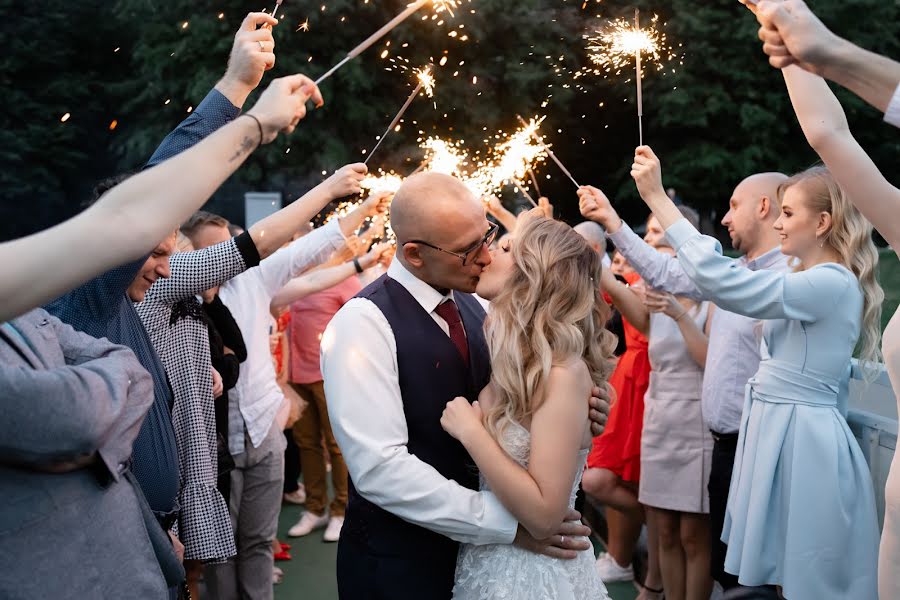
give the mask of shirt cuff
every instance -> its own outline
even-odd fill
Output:
[[[235,245],[243,258],[247,269],[252,268],[260,264],[261,259],[258,250],[249,232],[250,231],[246,231],[234,238]]]
[[[900,127],[900,86],[899,84],[885,113],[884,121],[896,127]]]
[[[209,120],[216,124],[217,128],[223,126],[238,117],[241,113],[241,109],[233,105],[230,100],[217,90],[213,88],[196,108],[193,112],[205,120]]]
[[[666,236],[673,249],[678,252],[683,245],[693,238],[701,236],[699,233],[686,219],[682,218],[677,221],[666,230]]]
[[[518,520],[506,509],[495,495],[490,492],[485,491],[480,492],[484,499],[484,523],[492,525],[491,529],[483,528],[476,541],[476,545],[497,544],[512,544],[515,539],[518,528]]]

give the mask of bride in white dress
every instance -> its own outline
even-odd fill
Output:
[[[478,284],[477,293],[492,302],[486,326],[493,373],[491,381],[472,406],[462,397],[449,402],[441,420],[443,429],[462,442],[480,469],[482,487],[492,491],[534,539],[546,539],[553,535],[573,505],[591,443],[587,405],[582,401],[594,385],[603,385],[611,372],[614,337],[604,329],[608,310],[599,293],[601,258],[569,226],[532,213],[520,219],[515,235],[501,241]],[[587,549],[572,559],[552,558],[511,545],[461,546],[453,593],[454,599],[577,600],[608,600],[608,594],[595,568],[593,553]]]

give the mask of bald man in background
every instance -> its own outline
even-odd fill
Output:
[[[425,173],[408,178],[395,195],[390,212],[399,250],[387,273],[347,303],[332,320],[322,338],[322,371],[333,432],[344,454],[350,475],[349,502],[339,543],[337,573],[341,599],[441,600],[451,598],[459,543],[516,543],[532,551],[573,559],[574,551],[589,547],[586,542],[573,538],[590,532],[576,519],[561,523],[553,545],[531,539],[492,493],[478,491],[478,471],[463,447],[440,427],[440,418],[447,402],[460,395],[474,402],[491,377],[489,354],[482,327],[486,313],[472,295],[483,269],[492,263],[489,249],[498,229],[486,219],[483,206],[461,181],[443,174]],[[593,397],[592,421],[604,422],[609,406]]]
[[[759,368],[760,352],[755,320],[717,308],[712,313],[709,337],[709,347],[701,397],[704,420],[715,441],[708,487],[711,525],[711,575],[726,590],[740,587],[736,577],[724,571],[726,546],[720,539],[723,526],[744,401],[745,385]],[[788,271],[788,258],[780,251],[780,238],[773,225],[781,213],[779,187],[788,178],[780,173],[761,173],[746,178],[735,189],[729,201],[729,209],[722,221],[729,233],[734,248],[744,255],[735,261],[741,266],[754,270]],[[607,197],[598,189],[586,185],[579,190],[581,215],[603,226],[616,247],[646,282],[648,286],[699,301],[706,300],[675,257],[658,252],[639,237],[618,216]],[[756,597],[773,597],[773,589],[759,589]]]

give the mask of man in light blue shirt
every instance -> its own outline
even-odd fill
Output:
[[[760,339],[756,320],[717,308],[712,312],[708,351],[701,399],[704,421],[715,439],[709,484],[711,533],[712,537],[711,574],[726,590],[738,587],[738,578],[723,571],[726,547],[720,540],[728,497],[747,382],[757,371],[760,360]],[[788,270],[788,259],[780,250],[780,236],[772,226],[781,213],[777,187],[788,178],[781,173],[762,173],[747,178],[736,187],[729,202],[729,210],[721,222],[728,230],[734,248],[745,254],[735,263],[753,270]],[[639,237],[618,216],[607,197],[598,189],[588,186],[579,190],[581,212],[585,217],[602,224],[617,248],[649,286],[699,301],[705,299],[675,257],[658,252]]]

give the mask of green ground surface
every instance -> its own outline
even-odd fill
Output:
[[[291,544],[292,560],[276,563],[285,573],[284,582],[275,587],[275,600],[336,600],[338,596],[335,577],[335,568],[337,545],[323,543],[321,529],[303,538],[287,538],[287,530],[302,516],[303,508],[298,506],[284,505],[281,514],[279,524],[279,539]],[[638,593],[632,583],[618,583],[607,586],[613,600],[633,600]],[[599,545],[595,550],[600,551]]]

